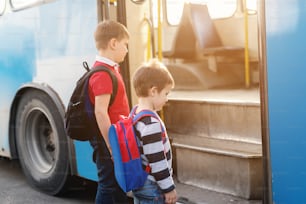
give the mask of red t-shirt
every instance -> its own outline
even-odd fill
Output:
[[[118,121],[119,120],[121,115],[126,116],[128,116],[129,112],[129,106],[125,87],[124,82],[120,73],[118,69],[118,71],[109,65],[98,61],[96,61],[94,65],[94,67],[101,65],[102,65],[112,70],[117,78],[118,84],[117,94],[116,95],[114,99],[113,104],[109,107],[108,112],[110,119],[112,124]],[[89,84],[88,88],[90,100],[91,100],[92,104],[95,104],[95,96],[97,96],[105,94],[111,94],[113,91],[113,87],[111,78],[107,72],[97,72],[92,75],[89,80]]]

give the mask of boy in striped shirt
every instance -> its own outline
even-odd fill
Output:
[[[134,199],[134,204],[147,204],[151,203],[158,204],[176,204],[177,196],[174,183],[172,176],[172,156],[170,143],[164,124],[157,114],[156,114],[158,118],[147,116],[138,121],[135,126],[137,136],[140,140],[141,145],[140,150],[142,159],[143,169],[149,165],[150,171],[148,178],[143,187],[133,191]],[[174,86],[174,82],[170,73],[164,65],[156,60],[153,60],[146,64],[145,64],[138,68],[133,78],[133,84],[136,94],[138,97],[138,103],[136,113],[138,113],[143,110],[149,110],[155,112],[160,111],[168,100],[167,97],[170,91]]]

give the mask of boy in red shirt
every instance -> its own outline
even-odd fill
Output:
[[[128,203],[126,194],[122,191],[115,180],[113,162],[111,158],[111,151],[108,136],[108,130],[111,124],[119,120],[120,115],[127,116],[129,113],[129,106],[124,83],[121,74],[120,75],[119,63],[123,61],[128,51],[127,46],[128,46],[129,34],[125,26],[115,21],[107,20],[98,24],[94,36],[98,53],[94,67],[102,65],[109,69],[113,72],[117,79],[118,86],[117,93],[112,104],[110,105],[110,100],[113,89],[112,80],[109,74],[105,72],[97,72],[92,75],[89,80],[88,92],[91,102],[94,106],[94,112],[96,120],[95,126],[98,130],[96,135],[89,141],[94,149],[94,161],[96,164],[98,172],[98,185],[95,203],[98,204]]]

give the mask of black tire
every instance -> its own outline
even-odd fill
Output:
[[[23,95],[18,106],[16,118],[16,138],[17,150],[21,166],[29,184],[38,189],[50,195],[57,195],[61,194],[65,191],[66,183],[69,177],[69,166],[67,137],[65,133],[63,119],[57,107],[51,98],[46,94],[38,90],[34,90]]]

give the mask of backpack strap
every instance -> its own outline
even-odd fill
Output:
[[[134,125],[142,118],[148,116],[153,117],[160,121],[160,119],[155,112],[148,110],[143,110],[136,114],[135,115],[136,111],[136,110],[138,106],[134,106],[130,113],[129,118],[130,116],[133,120],[133,125]],[[161,126],[162,133],[166,132],[165,131],[162,125]]]
[[[94,73],[102,71],[107,72],[111,78],[113,87],[113,93],[111,94],[110,103],[109,103],[111,106],[114,101],[115,97],[117,94],[118,88],[118,84],[117,79],[113,72],[109,69],[106,67],[102,65],[97,66],[91,69],[89,67],[86,61],[84,61],[83,64],[83,66],[87,71],[88,80]]]
[[[148,116],[156,118],[160,122],[162,137],[163,139],[165,136],[165,130],[161,123],[160,119],[155,112],[148,110],[143,110],[136,114],[136,110],[138,106],[134,106],[130,113],[129,117],[132,118],[133,122],[133,125],[135,129],[135,124],[144,117],[146,117]],[[145,167],[145,171],[149,174],[151,172],[151,168],[150,168],[149,164]],[[138,145],[139,146],[140,146],[140,142],[138,141],[137,140]],[[137,135],[136,138],[138,138],[139,141],[140,139]]]

